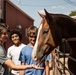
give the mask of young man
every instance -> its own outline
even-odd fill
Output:
[[[21,49],[26,45],[21,42],[22,38],[22,34],[20,33],[21,32],[16,29],[15,29],[11,31],[10,34],[10,38],[13,43],[13,45],[9,47],[7,53],[7,57],[11,59],[16,65],[20,65],[22,63],[18,60],[19,58],[20,53]],[[11,70],[11,75],[19,75],[19,71],[15,70]]]
[[[41,69],[41,70],[44,69],[37,66],[32,64],[33,65],[26,65],[28,66],[24,65],[23,66],[21,65],[15,65],[13,61],[6,56],[6,51],[4,47],[4,42],[6,42],[8,37],[8,28],[4,25],[6,24],[1,24],[0,22],[0,75],[9,75],[6,73],[7,71],[6,72],[7,68],[8,67],[15,70],[21,70],[25,69],[23,70],[32,68]]]
[[[32,56],[31,58],[33,48],[36,40],[37,34],[37,27],[33,26],[32,26],[28,28],[27,35],[29,40],[29,44],[24,47],[21,51],[19,60],[20,60],[22,65],[26,65],[35,64],[37,63],[33,61]],[[28,69],[24,71],[22,71],[24,70],[20,71],[20,75],[43,75],[44,74],[44,70]],[[50,71],[49,73],[49,64],[50,54],[49,57],[48,55],[45,61],[45,62],[40,64],[39,67],[45,67],[45,75],[49,75]]]

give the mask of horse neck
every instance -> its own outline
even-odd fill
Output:
[[[61,28],[61,29],[63,32],[63,34],[67,34],[65,35],[71,38],[72,37],[76,37],[76,32],[75,34],[76,30],[76,21],[70,18],[71,17],[66,18],[68,17],[63,17],[65,18],[60,18],[58,24]]]

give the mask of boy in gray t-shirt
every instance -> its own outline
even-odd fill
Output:
[[[3,46],[0,46],[0,75],[8,75],[8,67],[5,65],[2,64],[7,60],[9,59],[6,57],[6,53]]]

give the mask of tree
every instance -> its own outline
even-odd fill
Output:
[[[76,16],[76,10],[72,11],[71,12],[69,15],[70,16]]]

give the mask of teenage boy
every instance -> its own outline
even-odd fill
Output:
[[[32,52],[36,39],[37,35],[37,31],[38,31],[37,27],[33,26],[32,26],[28,28],[27,33],[27,34],[29,41],[28,45],[25,46],[21,51],[19,59],[21,61],[21,65],[25,65],[36,64],[36,62],[32,59],[31,54],[32,56]],[[39,67],[45,67],[45,74],[44,74],[44,70],[43,70],[29,69],[20,71],[20,75],[48,75],[50,74],[49,67],[49,66],[50,54],[49,57],[48,55],[45,61],[45,62],[40,64]]]

